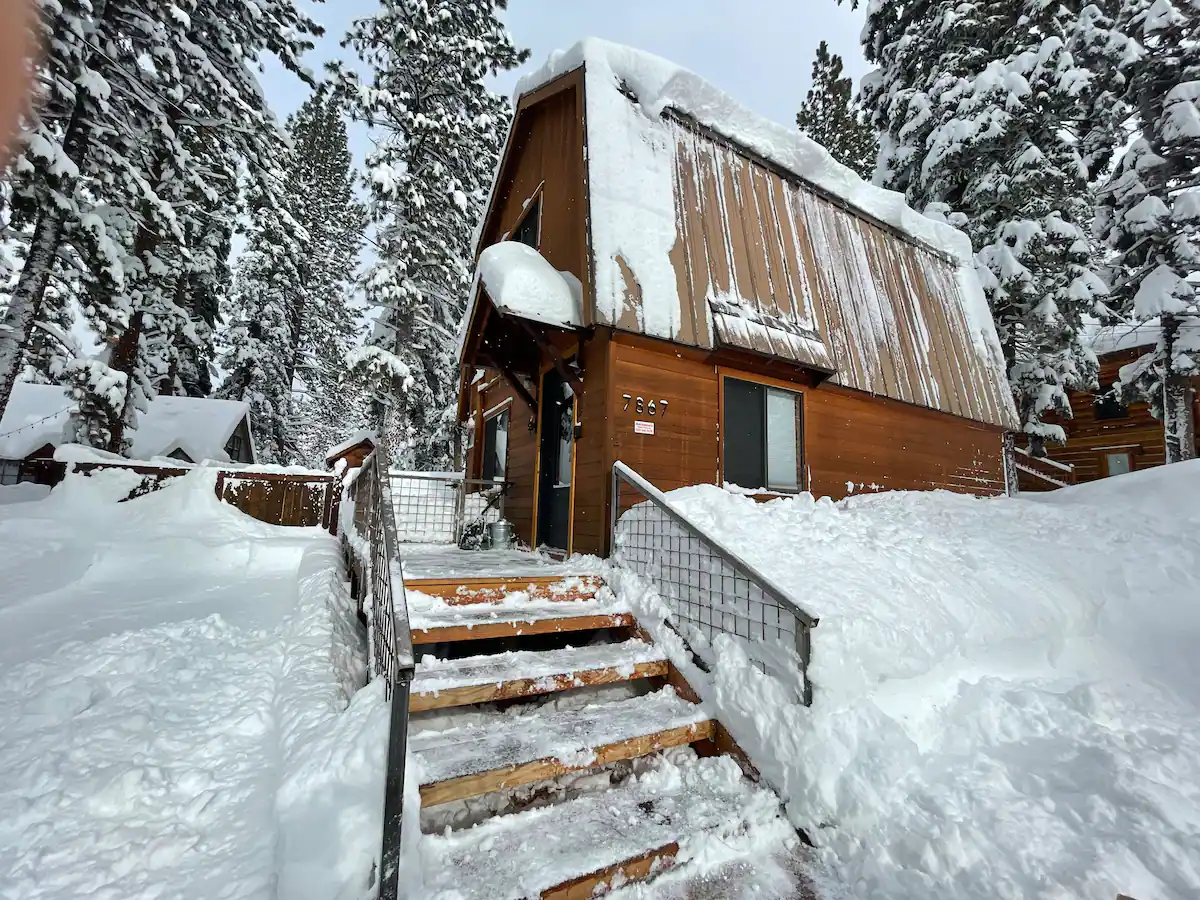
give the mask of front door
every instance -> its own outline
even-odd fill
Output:
[[[537,544],[564,551],[568,549],[570,522],[570,512],[574,426],[574,394],[555,369],[550,369],[543,377],[540,395],[540,412],[541,432],[538,497]]]

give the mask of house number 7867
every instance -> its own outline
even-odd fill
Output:
[[[666,399],[653,399],[647,400],[640,396],[634,397],[629,394],[623,394],[622,397],[624,402],[623,411],[628,411],[632,405],[636,414],[654,416],[661,415],[665,417],[669,403]]]

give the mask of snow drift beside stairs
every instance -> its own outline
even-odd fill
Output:
[[[834,502],[804,496],[761,504],[707,485],[668,494],[671,502],[782,586],[820,623],[813,633],[814,705],[805,710],[782,684],[750,668],[738,646],[721,638],[712,677],[687,671],[772,784],[784,794],[792,821],[805,829],[854,896],[866,898],[1113,898],[1119,892],[1144,900],[1194,900],[1200,893],[1200,471],[1200,461],[1128,475],[1029,499],[977,499],[943,492],[878,494]],[[635,603],[647,621],[659,600],[647,594]],[[637,586],[631,578],[617,586],[629,598]]]
[[[250,518],[214,498],[215,471],[197,470],[140,499],[119,503],[141,479],[135,472],[112,470],[86,477],[71,475],[46,498],[0,506],[0,740],[0,895],[25,900],[74,900],[79,897],[259,900],[324,900],[360,894],[369,875],[378,827],[383,751],[354,742],[358,735],[372,736],[371,691],[345,713],[349,695],[363,680],[362,635],[342,577],[338,543],[319,528],[280,528]]]

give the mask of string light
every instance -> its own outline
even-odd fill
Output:
[[[43,423],[56,418],[64,413],[70,412],[74,407],[74,403],[50,415],[46,416],[41,419],[25,424],[20,427],[6,432],[0,433],[0,438],[4,438],[35,427]]]

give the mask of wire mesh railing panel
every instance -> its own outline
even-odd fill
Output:
[[[393,471],[388,478],[390,488],[398,541],[404,543],[458,543],[467,528],[482,533],[488,524],[503,519],[503,484],[498,482],[464,478],[455,474]]]
[[[702,662],[712,665],[710,646],[718,634],[732,635],[756,667],[794,684],[806,703],[812,699],[806,674],[810,653],[809,630],[816,622],[759,573],[672,508],[658,490],[619,462],[613,475],[613,556],[621,565],[648,579],[666,604],[673,624]]]
[[[381,900],[394,900],[399,894],[398,878],[410,689],[414,671],[414,657],[402,573],[398,553],[394,506],[387,470],[382,461],[388,456],[385,446],[381,444],[346,487],[342,500],[343,544],[347,555],[355,596],[362,601],[368,624],[368,666],[371,679],[383,679],[386,699],[391,700],[384,807],[384,821],[379,871]]]

